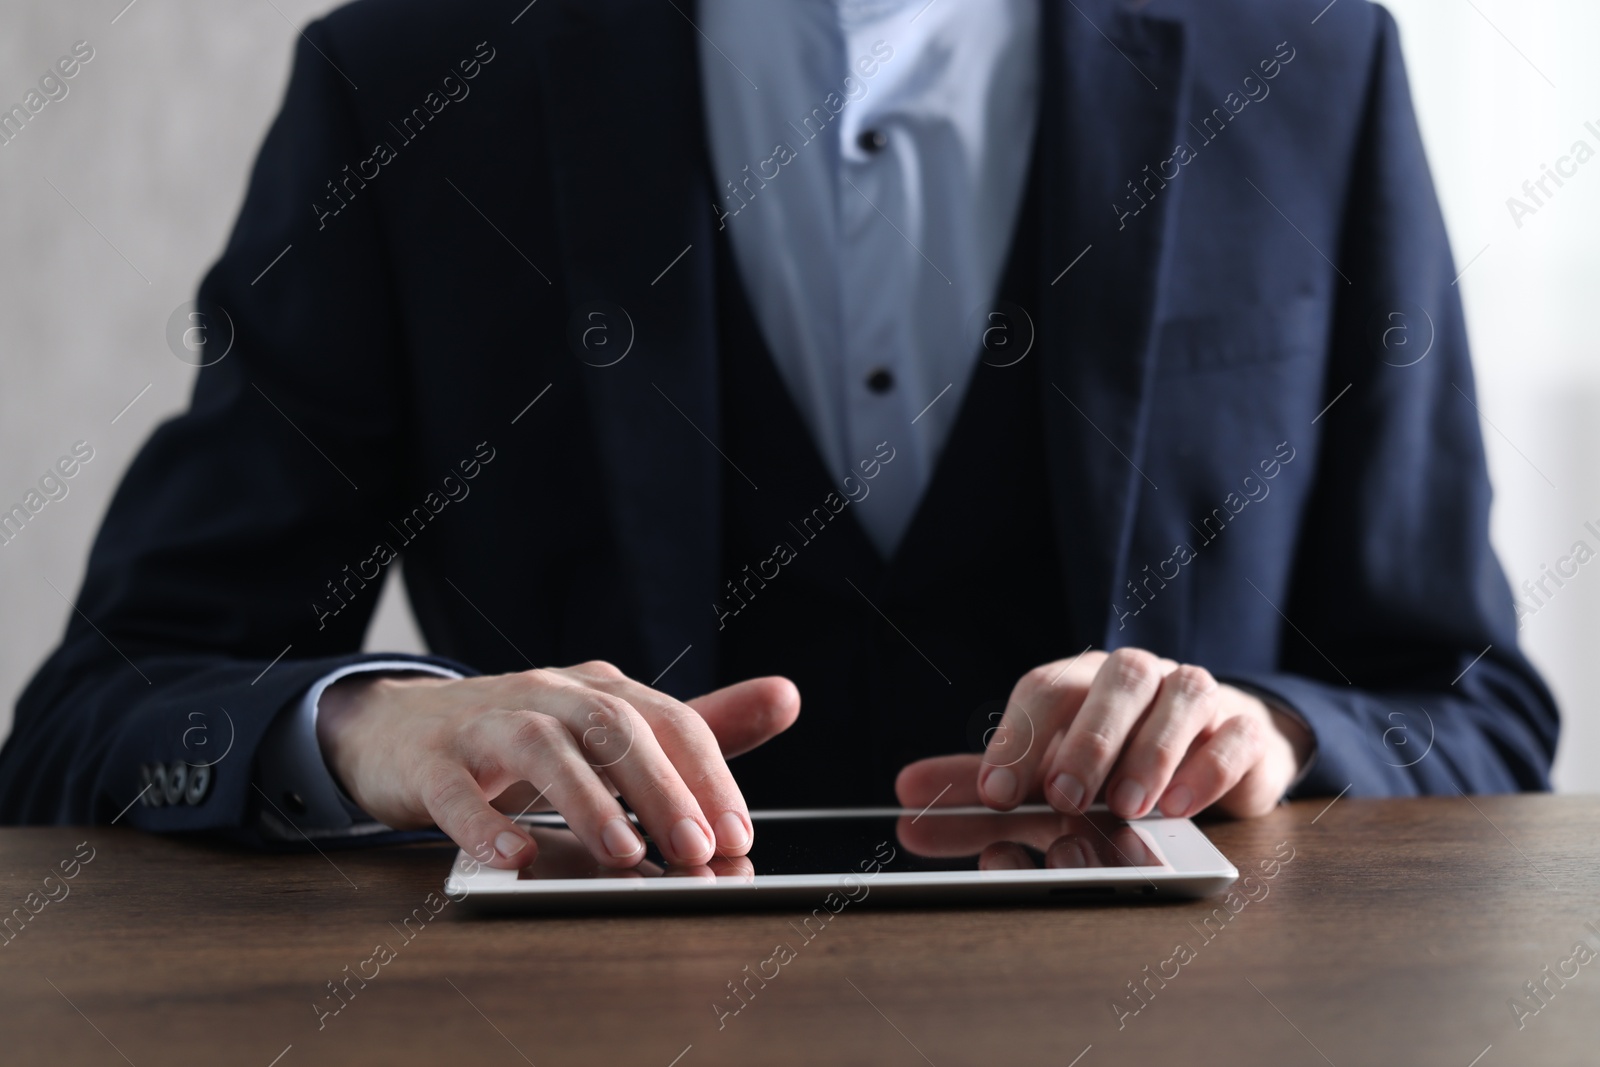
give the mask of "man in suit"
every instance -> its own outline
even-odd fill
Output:
[[[1451,257],[1417,134],[1392,19],[1363,0],[1328,7],[1261,0],[1057,0],[515,1],[365,0],[309,26],[230,243],[199,294],[211,334],[190,411],[160,427],[132,465],[98,537],[65,639],[23,695],[0,765],[0,811],[10,821],[126,820],[153,831],[211,831],[290,841],[436,826],[501,867],[527,863],[534,846],[506,813],[552,804],[604,864],[631,867],[644,852],[618,796],[676,864],[743,855],[752,843],[747,805],[1045,801],[1069,813],[1102,796],[1117,814],[1261,813],[1284,796],[1546,789],[1558,722],[1549,693],[1516,648],[1513,600],[1486,538],[1489,494]],[[434,657],[359,652],[384,573],[401,557],[411,602]]]

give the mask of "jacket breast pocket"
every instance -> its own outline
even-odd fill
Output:
[[[1319,355],[1326,345],[1328,324],[1326,301],[1308,295],[1269,305],[1247,305],[1219,314],[1170,318],[1159,325],[1156,371],[1163,377],[1183,376]]]

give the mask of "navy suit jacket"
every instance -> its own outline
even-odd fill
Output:
[[[11,822],[110,820],[139,794],[141,764],[221,754],[203,803],[133,808],[124,820],[154,830],[229,829],[250,817],[252,756],[268,724],[316,678],[358,654],[389,551],[402,553],[409,596],[429,647],[445,660],[489,673],[600,657],[649,680],[692,645],[661,683],[680,697],[708,689],[715,675],[720,483],[717,348],[712,249],[721,179],[707,165],[692,7],[641,0],[364,1],[308,27],[229,244],[201,287],[213,332],[189,411],[159,427],[130,468],[100,532],[64,640],[25,692],[0,762],[0,816]],[[1545,789],[1558,729],[1552,698],[1517,649],[1512,597],[1486,537],[1490,496],[1452,259],[1416,128],[1392,18],[1361,0],[1332,6],[1252,0],[1161,0],[1133,9],[1112,0],[1045,1],[1040,152],[1044,271],[1034,321],[1051,504],[1075,628],[1106,648],[1139,645],[1280,697],[1310,721],[1320,750],[1300,793],[1397,794]],[[607,302],[622,362],[575,358],[594,301]]]

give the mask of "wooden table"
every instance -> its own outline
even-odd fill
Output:
[[[439,895],[451,853],[440,846],[267,857],[104,828],[0,830],[0,908],[23,907],[0,949],[0,1063],[11,1064],[443,1065],[728,1064],[1254,1064],[1511,1065],[1600,1063],[1600,957],[1573,952],[1577,941],[1600,947],[1600,798],[1531,796],[1293,803],[1256,822],[1209,824],[1207,833],[1241,870],[1257,872],[1248,897],[1202,903],[932,910],[845,909],[809,944],[797,937],[787,912],[611,918],[474,918]],[[794,958],[720,1026],[714,1008],[783,941],[799,945]],[[1543,980],[1541,1010],[1522,984]]]

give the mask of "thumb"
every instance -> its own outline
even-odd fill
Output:
[[[799,716],[800,694],[792,682],[785,678],[774,676],[746,680],[685,702],[702,716],[716,737],[726,759],[754,749],[790,727]]]

